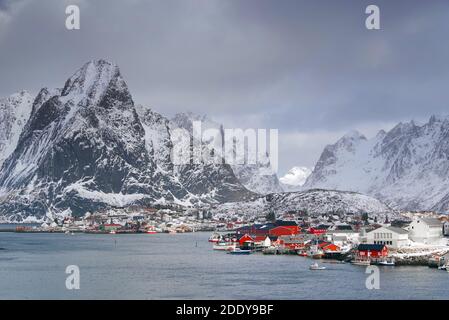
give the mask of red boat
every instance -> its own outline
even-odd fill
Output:
[[[307,257],[307,252],[302,250],[300,251],[298,251],[298,255],[303,257]]]
[[[221,240],[221,236],[219,234],[215,233],[209,238],[209,240],[208,241],[213,243],[217,243]]]

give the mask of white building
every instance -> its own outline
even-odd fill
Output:
[[[401,228],[393,227],[381,227],[371,231],[366,234],[366,244],[384,244],[391,248],[395,248],[395,249],[409,245],[409,235],[408,231]]]
[[[438,240],[442,237],[443,233],[443,226],[440,220],[436,218],[426,218],[416,217],[408,227],[410,239],[414,241],[427,244],[431,244]]]
[[[324,236],[325,240],[333,243],[336,245],[341,246],[347,243],[359,243],[360,233],[352,230],[328,230]]]
[[[270,247],[271,247],[272,243],[271,239],[267,236],[264,240],[262,244],[262,246],[267,248]]]

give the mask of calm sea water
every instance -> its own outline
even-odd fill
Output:
[[[425,267],[381,267],[380,290],[368,290],[365,286],[367,275],[364,267],[347,264],[323,263],[328,270],[311,272],[308,268],[312,261],[306,258],[295,256],[265,256],[261,254],[246,256],[232,256],[222,252],[213,251],[207,241],[209,233],[138,235],[40,234],[0,233],[0,299],[449,299],[449,273]],[[68,265],[77,265],[80,269],[80,290],[67,290],[65,286],[66,277],[65,270]]]

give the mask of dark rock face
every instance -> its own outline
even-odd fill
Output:
[[[106,61],[100,60],[87,63],[68,80],[62,90],[49,91],[44,88],[36,97],[29,120],[23,131],[15,151],[5,162],[0,175],[0,215],[19,220],[31,215],[41,219],[46,213],[80,215],[111,206],[123,206],[141,201],[149,201],[182,199],[188,195],[192,198],[198,190],[206,201],[223,201],[234,197],[240,199],[249,193],[235,178],[230,170],[219,168],[201,168],[204,175],[194,175],[192,167],[181,170],[178,177],[169,157],[172,148],[168,120],[150,110],[139,115],[118,67]],[[232,186],[222,186],[222,182],[229,182]],[[202,185],[203,189],[199,190],[198,185]]]

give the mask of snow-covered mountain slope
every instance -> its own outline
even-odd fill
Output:
[[[201,202],[215,200],[219,202],[228,201],[233,201],[253,198],[253,193],[245,189],[236,177],[230,166],[222,162],[217,164],[207,163],[196,164],[190,159],[189,163],[180,164],[173,161],[175,138],[171,132],[171,128],[178,128],[178,126],[159,114],[148,108],[138,106],[137,108],[145,133],[146,146],[149,153],[154,159],[157,167],[156,175],[159,177],[160,183],[163,188],[172,190],[181,187],[185,189],[188,194],[182,197],[189,202]],[[207,144],[202,146],[202,152],[206,153],[210,152]],[[190,134],[187,135],[189,140],[193,138]]]
[[[392,218],[396,213],[383,203],[376,199],[359,193],[329,190],[313,189],[309,191],[277,193],[268,195],[248,202],[228,203],[217,206],[214,210],[215,213],[225,215],[233,214],[258,216],[262,216],[271,211],[280,214],[290,211],[303,212],[314,215],[333,213],[338,214],[360,214],[367,213],[372,217],[376,216],[385,218],[385,214]]]
[[[254,156],[255,160],[257,156],[257,163],[248,163],[247,159],[243,159],[237,160],[235,164],[231,164],[232,169],[238,179],[247,189],[260,194],[266,194],[276,192],[282,192],[283,190],[276,173],[272,171],[268,153],[261,157],[258,155]],[[209,129],[216,129],[216,134],[212,137],[206,135],[201,138],[203,139],[202,143],[212,149],[222,150],[224,141],[224,126],[216,122],[205,115],[201,116],[188,112],[176,114],[172,120],[173,128],[181,128],[185,129],[189,132],[194,132],[193,122],[201,122],[201,133]],[[225,152],[230,153],[234,151],[230,148],[225,148]],[[240,142],[237,135],[234,140],[236,145]],[[201,137],[199,132],[195,137]],[[247,146],[244,151],[249,152]]]
[[[0,100],[0,168],[6,158],[7,158],[12,154],[16,147],[23,129],[29,118],[32,107],[33,98],[27,91],[22,91]]]
[[[435,210],[449,213],[449,118],[438,118],[433,115],[426,124],[419,126],[412,121],[408,123],[400,123],[388,132],[380,131],[373,139],[367,139],[358,132],[349,133],[332,145],[328,145],[324,150],[312,173],[305,183],[304,188],[322,188],[355,191],[365,193],[373,196],[396,208],[411,210]]]
[[[281,183],[284,190],[289,191],[299,191],[304,184],[308,177],[312,172],[311,168],[305,167],[300,167],[296,166],[289,170],[289,172],[279,179]]]
[[[61,215],[70,214],[78,215],[110,206],[124,206],[132,203],[173,201],[177,202],[201,200],[215,202],[247,199],[252,194],[239,183],[230,168],[201,168],[208,181],[201,181],[201,174],[195,175],[196,171],[185,169],[190,179],[203,186],[200,194],[193,193],[192,183],[185,187],[177,174],[177,169],[170,164],[171,140],[168,121],[160,115],[142,107],[136,109],[127,86],[117,66],[104,60],[88,62],[70,78],[66,82],[62,90],[42,89],[34,101],[30,118],[23,130],[15,150],[5,162],[0,174],[0,214],[14,220],[19,220],[31,215],[41,218],[50,212]]]

